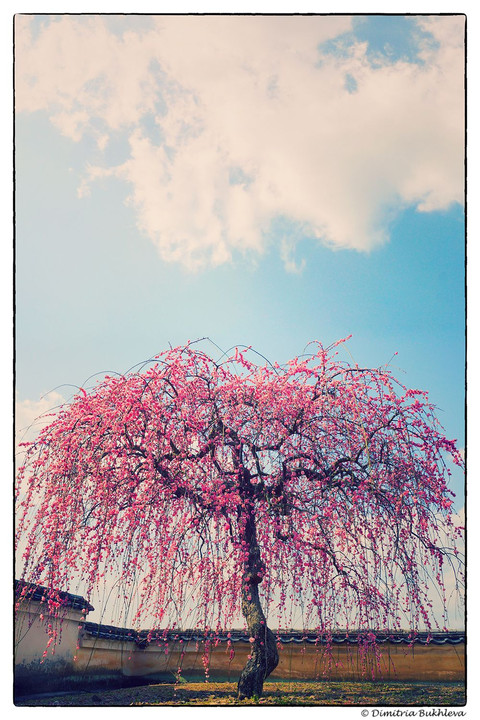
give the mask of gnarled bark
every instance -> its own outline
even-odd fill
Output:
[[[251,578],[246,578],[242,592],[242,611],[247,623],[251,641],[250,655],[238,683],[238,699],[249,698],[254,696],[261,697],[263,690],[263,685],[266,678],[278,666],[279,658],[275,637],[267,626],[264,614],[260,603],[258,589],[258,582]]]
[[[253,506],[246,514],[244,536],[248,546],[248,560],[244,569],[242,588],[242,612],[247,624],[251,644],[249,657],[238,683],[238,699],[249,698],[255,696],[260,697],[263,691],[263,685],[265,680],[278,664],[279,658],[275,637],[272,632],[267,626],[265,616],[260,601],[258,587],[262,580],[264,573],[264,569],[257,540]]]

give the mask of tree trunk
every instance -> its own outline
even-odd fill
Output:
[[[242,611],[245,618],[250,635],[250,653],[245,667],[238,682],[238,699],[249,698],[254,696],[261,697],[263,690],[263,685],[266,678],[278,665],[279,659],[275,636],[267,626],[264,614],[260,603],[258,589],[258,582],[252,581],[251,577],[246,577],[242,591]]]
[[[264,575],[264,569],[257,540],[254,512],[251,506],[244,517],[244,535],[248,548],[248,558],[244,568],[242,587],[242,612],[245,619],[250,636],[250,653],[245,667],[238,682],[238,699],[262,696],[264,680],[278,666],[279,658],[275,637],[272,632],[267,626],[265,616],[260,603],[258,587]]]

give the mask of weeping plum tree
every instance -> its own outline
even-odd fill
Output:
[[[341,626],[365,630],[432,627],[432,583],[445,601],[444,573],[446,565],[459,583],[460,554],[456,546],[460,531],[453,523],[446,457],[462,465],[454,443],[445,438],[425,393],[399,385],[387,368],[372,370],[340,362],[338,344],[327,350],[316,344],[313,354],[294,359],[285,366],[253,363],[247,350],[216,363],[193,344],[167,351],[137,373],[105,378],[87,393],[83,388],[68,406],[64,406],[26,449],[26,460],[18,474],[18,541],[22,544],[23,580],[66,590],[81,576],[87,597],[115,571],[136,587],[137,604],[134,622],[164,628],[169,608],[196,607],[206,629],[229,628],[241,611],[250,635],[251,650],[238,684],[239,698],[261,694],[264,681],[278,663],[277,639],[267,623],[280,627],[289,607],[301,607],[304,625],[324,635]]]

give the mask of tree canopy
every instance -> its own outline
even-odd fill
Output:
[[[463,465],[455,443],[445,437],[425,392],[404,388],[386,367],[371,370],[340,361],[338,344],[327,350],[317,344],[313,352],[282,365],[253,362],[249,351],[238,351],[217,363],[194,344],[168,350],[142,369],[122,376],[107,376],[88,392],[82,388],[26,448],[26,458],[18,474],[18,540],[22,545],[23,579],[66,591],[82,579],[86,599],[112,576],[123,579],[117,587],[133,589],[136,598],[134,623],[163,628],[181,620],[182,609],[194,609],[197,625],[217,630],[232,627],[241,611],[252,637],[252,663],[262,656],[264,677],[276,665],[274,645],[266,639],[267,628],[289,625],[292,607],[300,607],[304,626],[325,634],[340,626],[364,630],[432,627],[432,585],[446,604],[444,574],[446,566],[461,583],[461,560],[457,546],[461,531],[453,522],[448,460]]]

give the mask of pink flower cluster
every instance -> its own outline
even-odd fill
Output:
[[[240,611],[242,583],[252,566],[246,530],[254,520],[260,558],[255,582],[259,584],[263,605],[279,627],[292,621],[293,608],[301,607],[303,624],[323,632],[340,625],[368,629],[432,624],[430,593],[432,579],[443,594],[443,566],[458,567],[456,544],[460,531],[453,526],[446,456],[462,465],[454,443],[444,438],[425,393],[404,389],[386,369],[374,370],[345,365],[319,345],[311,356],[292,360],[287,366],[256,365],[241,351],[219,364],[191,345],[167,351],[141,373],[106,378],[89,392],[82,390],[26,448],[26,461],[18,473],[18,543],[23,549],[24,580],[68,591],[81,578],[87,600],[113,577],[121,578],[118,601],[126,601],[122,588],[136,588],[135,624],[162,627],[186,607],[194,607],[204,628],[231,628]],[[450,536],[447,548],[443,539],[446,527]]]

